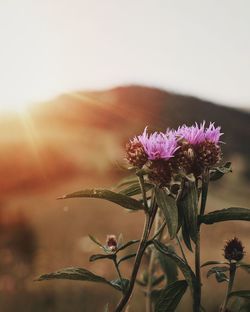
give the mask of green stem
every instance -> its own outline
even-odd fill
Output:
[[[232,263],[231,261],[230,266],[230,273],[228,286],[224,302],[222,308],[221,307],[221,312],[225,312],[226,310],[229,298],[229,294],[231,293],[233,286],[236,270],[236,263]]]
[[[123,278],[122,278],[120,270],[117,262],[117,258],[115,257],[113,260],[116,270],[118,274],[118,275],[121,285],[123,293],[125,292],[124,286],[123,283]]]
[[[204,215],[205,211],[207,198],[209,182],[210,178],[209,169],[205,169],[205,170],[202,176],[202,191],[201,200],[200,215]]]
[[[197,294],[197,306],[194,311],[200,311],[201,299],[201,282],[200,265],[200,229],[198,226],[197,237],[195,247],[195,272],[198,285]]]
[[[144,227],[144,228],[141,241],[138,248],[136,257],[130,280],[129,286],[124,295],[117,306],[115,311],[117,312],[121,312],[124,308],[129,300],[132,294],[137,275],[141,262],[144,252],[147,246],[147,240],[150,232],[152,221],[152,217],[150,217],[147,213],[146,215]],[[155,215],[154,213],[153,217],[153,219]]]
[[[143,201],[144,205],[144,209],[147,213],[149,209],[147,200],[146,191],[144,185],[144,179],[143,175],[138,174],[138,177],[140,186],[142,193]]]

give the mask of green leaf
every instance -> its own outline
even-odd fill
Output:
[[[162,189],[157,188],[156,191],[156,200],[158,205],[162,211],[166,221],[169,233],[171,239],[175,238],[177,232],[178,226],[178,211],[175,199],[167,194],[167,193],[166,189],[160,188]]]
[[[156,249],[164,254],[176,262],[177,266],[179,267],[183,274],[189,286],[194,299],[194,305],[198,304],[198,298],[197,296],[198,292],[198,283],[196,280],[195,274],[194,273],[188,264],[175,253],[172,251],[166,246],[160,242],[156,240],[153,241],[153,242]]]
[[[196,242],[197,236],[197,225],[198,205],[198,194],[197,189],[195,183],[188,181],[190,182],[186,182],[186,193],[182,200],[183,209],[185,222],[186,224],[186,229],[188,233],[193,241],[194,242]]]
[[[113,260],[115,255],[113,254],[94,254],[96,255],[91,255],[91,257],[89,259],[90,263],[91,262],[102,259],[108,259]]]
[[[109,285],[118,290],[121,291],[121,287],[114,281],[110,281],[110,282],[104,278],[93,273],[87,270],[82,268],[78,268],[70,267],[71,268],[66,268],[56,272],[45,274],[40,276],[36,281],[53,280],[57,279],[66,280],[71,280],[86,281],[90,282],[103,283]]]
[[[250,299],[250,290],[241,290],[239,291],[235,291],[230,293],[229,296],[230,297],[235,296],[245,298]]]
[[[243,262],[238,262],[237,265],[237,267],[239,267],[243,269],[248,273],[250,273],[250,264],[247,264]]]
[[[210,269],[207,273],[207,278],[213,274],[215,274],[215,275],[217,282],[220,282],[229,281],[228,277],[224,274],[224,272],[228,272],[229,271],[229,267],[225,267],[226,266],[222,267],[214,267]]]
[[[173,312],[175,311],[187,288],[187,282],[184,280],[180,280],[182,281],[177,281],[168,285],[165,289],[161,291],[159,296],[157,300],[156,301],[155,308],[155,312],[164,312],[168,311],[169,312]]]
[[[224,261],[208,261],[206,262],[200,266],[203,267],[210,265],[219,264],[228,264],[228,262]]]
[[[119,193],[128,196],[134,196],[140,194],[141,194],[141,188],[139,182],[136,182],[130,185],[126,188],[119,191]],[[144,187],[146,192],[153,188],[153,185],[149,183],[144,183]]]
[[[232,208],[221,209],[223,210],[214,211],[202,216],[199,216],[199,222],[201,223],[208,224],[212,224],[218,222],[234,220],[237,220],[250,221],[250,209],[246,208],[234,207],[230,207]]]
[[[105,189],[88,189],[84,190],[65,195],[57,199],[79,198],[91,198],[104,199],[117,204],[125,208],[132,210],[139,210],[144,209],[142,204],[140,202],[133,198]]]
[[[223,166],[219,167],[217,167],[211,170],[210,173],[210,180],[213,181],[217,180],[223,177],[225,173],[226,174],[232,172],[231,166],[231,162],[226,162]]]
[[[188,249],[192,252],[193,252],[192,246],[191,243],[190,236],[188,231],[188,227],[185,219],[182,226],[182,237],[185,244]]]
[[[122,262],[132,258],[136,256],[136,253],[132,253],[134,254],[130,254],[123,257],[119,259],[118,264],[118,265]]]
[[[127,279],[122,279],[122,281],[119,279],[114,280],[110,281],[110,284],[115,288],[121,291],[126,290],[128,288],[129,284],[129,280]]]
[[[159,284],[164,280],[165,280],[165,276],[163,275],[158,276],[160,277],[153,276],[152,281],[152,285],[153,287],[158,285]]]
[[[126,243],[120,246],[117,250],[118,251],[124,250],[126,248],[130,246],[139,242],[141,241],[139,240],[133,240],[129,241]]]
[[[94,237],[95,236],[90,235],[88,235],[91,240],[96,244],[102,248],[104,249],[104,246],[100,243],[101,242]]]
[[[178,280],[178,270],[176,262],[162,253],[158,251],[158,256],[159,262],[164,273],[166,277],[167,283],[170,284]],[[173,246],[169,245],[168,246],[169,250],[174,253],[175,252]]]

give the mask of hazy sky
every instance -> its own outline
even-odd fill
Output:
[[[0,107],[20,105],[26,102],[44,100],[62,92],[77,90],[107,88],[123,84],[145,84],[194,95],[226,104],[250,107],[250,0],[244,0],[181,0],[153,0],[149,1],[143,0],[88,0],[0,0],[0,36],[1,40],[0,59]]]

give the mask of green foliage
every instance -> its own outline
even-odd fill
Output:
[[[139,242],[141,241],[139,240],[130,240],[132,241],[128,241],[128,242],[124,244],[119,247],[118,246],[117,252],[122,250],[130,246]]]
[[[122,262],[132,258],[136,256],[136,253],[132,253],[134,254],[130,254],[123,257],[119,259],[118,263],[117,261],[118,265],[120,265],[121,262],[122,264]]]
[[[160,242],[155,240],[154,242],[153,242],[156,249],[161,252],[165,255],[167,256],[175,262],[182,272],[188,284],[193,295],[194,301],[196,303],[198,299],[197,296],[197,290],[199,286],[194,273],[188,264],[182,259],[174,252],[172,251],[166,246]]]
[[[80,191],[79,191],[64,195],[63,197],[58,198],[58,199],[79,198],[89,198],[104,199],[117,204],[125,208],[132,210],[139,210],[144,209],[142,204],[140,202],[133,198],[105,189],[88,189]]]
[[[246,208],[234,207],[224,209],[220,210],[211,212],[205,215],[199,217],[199,222],[201,223],[208,224],[212,224],[218,222],[234,220],[237,220],[250,221],[250,209]]]
[[[244,298],[249,299],[250,299],[250,290],[241,290],[239,291],[235,291],[230,293],[229,296],[230,297],[231,297],[235,296]]]
[[[226,162],[223,166],[219,167],[217,167],[211,170],[210,173],[210,181],[215,181],[221,178],[226,174],[232,172],[231,163],[232,162]]]
[[[229,279],[224,272],[228,272],[229,271],[229,267],[227,266],[228,267],[223,266],[225,267],[214,267],[210,269],[209,270],[207,273],[207,278],[212,275],[214,274],[217,281],[218,282],[220,283],[221,282],[227,281],[228,283]]]
[[[166,312],[166,311],[170,312],[174,312],[176,309],[179,303],[187,288],[188,283],[184,280],[180,280],[182,281],[176,281],[168,285],[165,289],[161,290],[156,298],[155,308],[155,312]]]
[[[45,274],[40,276],[36,281],[55,280],[55,279],[68,280],[86,281],[90,282],[103,283],[113,287],[114,288],[120,291],[122,290],[120,285],[115,281],[109,281],[104,278],[93,273],[87,270],[82,268],[78,268],[70,267],[71,268],[66,268],[56,272]]]
[[[157,252],[158,256],[159,262],[164,273],[166,277],[167,284],[170,284],[178,280],[178,270],[176,262],[162,253],[161,252]],[[170,251],[172,251],[174,254],[174,249],[170,244],[168,247]]]
[[[157,188],[155,193],[156,197],[156,201],[158,205],[162,211],[166,221],[169,233],[171,239],[175,238],[177,232],[178,226],[178,211],[175,199],[169,195],[168,194],[165,188]]]
[[[140,194],[141,194],[141,188],[139,183],[138,181],[134,183],[129,185],[124,189],[123,189],[118,193],[128,196],[134,196]],[[153,188],[153,185],[149,183],[144,183],[144,187],[146,192]]]
[[[228,262],[224,261],[208,261],[206,262],[200,266],[203,267],[210,265],[219,264],[230,264]]]
[[[197,226],[198,204],[198,194],[196,186],[194,182],[188,181],[185,185],[185,194],[179,203],[182,207],[182,209],[184,217],[183,224],[184,222],[184,228],[182,231],[183,238],[185,243],[190,250],[192,249],[190,241],[190,237],[194,242],[196,242],[197,236]]]
[[[113,260],[115,256],[114,254],[94,254],[96,255],[91,255],[89,259],[90,263],[91,262],[102,259],[108,259]]]

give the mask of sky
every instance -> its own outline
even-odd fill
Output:
[[[81,90],[93,90],[109,88],[120,85],[137,84],[157,87],[172,91],[196,96],[227,105],[250,108],[250,0],[242,0],[150,0],[104,0],[0,0],[0,37],[1,41],[0,58],[0,110],[21,108],[26,104],[49,99],[62,93]]]

